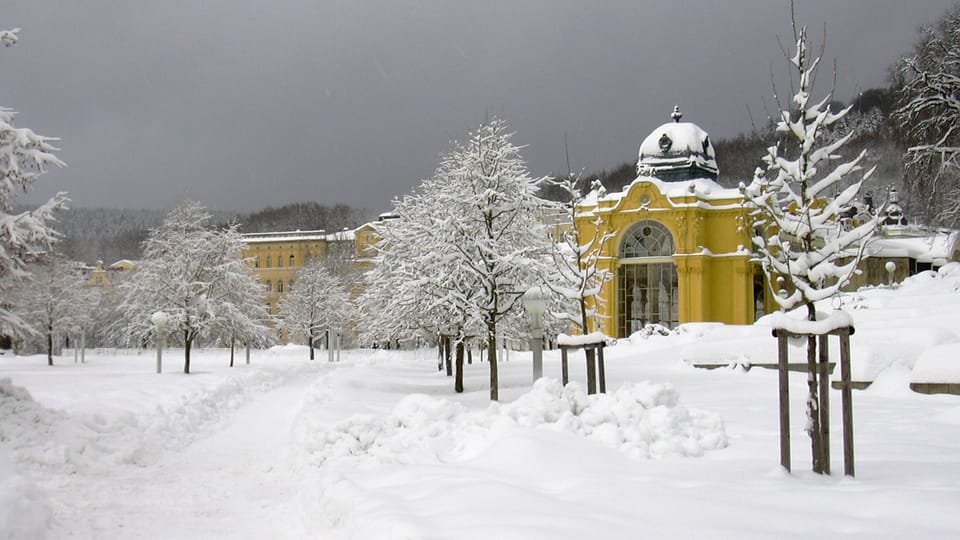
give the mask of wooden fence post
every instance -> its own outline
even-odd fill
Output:
[[[604,343],[599,343],[597,349],[598,360],[599,376],[599,387],[601,393],[606,393],[605,375],[604,354]]]
[[[562,385],[565,386],[569,383],[568,367],[568,351],[566,347],[561,347],[561,357],[562,381]]]
[[[787,333],[783,330],[774,330],[774,335],[778,340],[778,357],[779,391],[780,447],[781,466],[789,472],[791,471],[790,419],[789,408],[789,386]]]
[[[587,394],[595,394],[597,386],[596,383],[596,367],[590,354],[586,354],[586,349],[585,351],[587,374]]]
[[[829,378],[829,334],[819,336],[819,412],[820,436],[822,463],[822,472],[829,475],[831,471],[830,458],[830,432],[829,409],[829,391],[830,387]]]
[[[852,402],[850,351],[849,337],[853,328],[845,328],[839,332],[840,344],[841,386],[843,431],[844,474],[851,477],[855,476],[853,429]]]

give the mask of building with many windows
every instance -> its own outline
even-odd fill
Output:
[[[243,239],[247,246],[243,255],[268,292],[267,300],[271,315],[276,313],[276,305],[281,296],[295,286],[295,274],[310,259],[326,260],[335,256],[346,261],[352,261],[355,257],[354,231],[349,230],[333,233],[327,233],[321,229],[313,231],[292,231],[244,234]]]

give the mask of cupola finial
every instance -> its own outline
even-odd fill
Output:
[[[677,105],[676,104],[670,116],[675,122],[679,123],[683,115],[680,111],[679,106]]]

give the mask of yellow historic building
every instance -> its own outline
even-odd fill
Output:
[[[603,324],[601,329],[606,335],[625,337],[648,324],[659,324],[671,328],[686,322],[709,321],[744,324],[754,321],[758,299],[763,294],[750,259],[750,238],[739,191],[722,187],[716,181],[718,174],[714,150],[707,133],[695,124],[680,121],[682,115],[675,109],[672,122],[662,125],[649,135],[640,146],[637,179],[618,193],[597,193],[579,207],[576,222],[583,238],[591,238],[597,227],[612,238],[604,244],[599,265],[613,276],[601,289]]]
[[[244,234],[243,239],[247,246],[243,255],[268,292],[267,303],[271,314],[276,314],[276,304],[282,295],[295,285],[295,273],[310,259],[326,259],[333,256],[341,256],[352,261],[355,257],[355,231],[347,230],[335,233],[327,233],[321,229],[313,231],[293,231]]]
[[[682,114],[675,108],[671,122],[659,126],[641,144],[638,155],[638,177],[619,193],[594,193],[577,208],[576,224],[583,238],[591,238],[597,230],[612,237],[603,246],[598,266],[614,276],[600,289],[602,326],[599,330],[610,336],[626,337],[648,324],[659,324],[671,328],[687,322],[721,322],[731,324],[749,324],[774,305],[760,268],[752,262],[749,219],[739,190],[721,187],[716,181],[719,175],[715,152],[708,134],[694,123],[681,122]],[[865,250],[866,259],[860,265],[861,273],[852,279],[849,288],[886,283],[960,259],[960,236],[957,231],[908,226],[892,189],[881,219],[881,229]]]

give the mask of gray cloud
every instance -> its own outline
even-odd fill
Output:
[[[594,170],[632,159],[644,135],[666,120],[674,104],[718,139],[750,128],[747,105],[759,119],[762,99],[770,100],[770,73],[785,72],[776,36],[789,36],[788,3],[753,0],[663,2],[615,1],[358,2],[209,0],[45,2],[12,0],[0,19],[0,27],[24,27],[19,46],[0,51],[0,104],[20,111],[19,124],[61,139],[61,156],[70,166],[40,179],[31,200],[67,189],[78,206],[164,207],[187,195],[218,209],[244,209],[308,200],[383,209],[433,171],[439,153],[490,113],[504,116],[511,124],[535,175],[564,170],[563,135],[567,132],[574,167]],[[860,90],[884,84],[889,64],[911,48],[919,25],[934,22],[953,1],[849,0],[798,1],[799,18],[817,36],[827,22],[827,59],[839,61],[838,97],[848,99]]]

